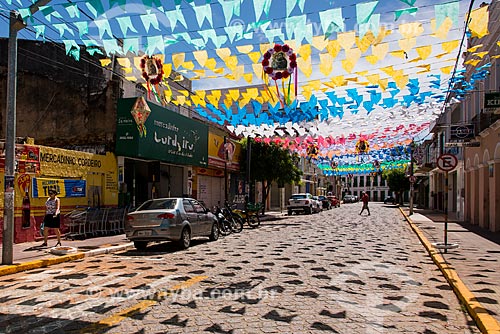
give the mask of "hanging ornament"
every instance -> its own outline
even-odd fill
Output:
[[[307,149],[307,157],[310,159],[317,159],[317,157],[319,152],[319,148],[317,144],[310,144]]]
[[[359,154],[364,154],[369,152],[369,144],[367,140],[361,139],[356,144],[356,152]]]
[[[331,167],[332,169],[336,169],[338,166],[338,162],[334,161],[331,162]]]
[[[278,96],[283,107],[291,103],[290,93],[292,76],[294,76],[295,98],[297,94],[298,73],[297,68],[297,58],[291,47],[286,44],[283,45],[279,44],[275,44],[273,48],[264,53],[262,62],[263,72],[270,78],[274,80]],[[282,80],[282,91],[280,92],[278,85],[277,80]],[[288,88],[285,90],[284,80],[289,79]],[[283,95],[284,99],[281,98]]]
[[[146,133],[146,128],[145,123],[149,116],[151,112],[151,110],[148,105],[145,99],[141,96],[142,97],[138,97],[131,111],[131,113],[136,123],[139,133],[140,137],[146,137],[147,131]]]
[[[157,57],[151,57],[147,55],[141,59],[140,66],[142,73],[142,77],[146,80],[148,92],[148,97],[150,97],[151,91],[151,85],[156,86],[162,82],[163,76],[163,64],[161,59]]]

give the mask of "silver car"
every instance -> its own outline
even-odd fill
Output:
[[[192,238],[199,237],[208,237],[213,241],[217,240],[219,236],[219,231],[215,216],[206,207],[196,200],[191,198],[160,198],[146,201],[134,211],[128,214],[125,225],[125,232],[128,239],[134,242],[134,246],[139,250],[145,249],[150,241],[173,241],[178,242],[179,246],[184,249],[189,247]]]

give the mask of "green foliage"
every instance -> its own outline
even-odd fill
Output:
[[[408,177],[406,176],[405,169],[401,168],[402,169],[395,169],[385,170],[382,174],[382,178],[386,180],[391,192],[392,191],[397,192],[397,197],[400,197],[400,194],[410,189],[410,183]]]
[[[288,151],[273,143],[267,144],[263,142],[257,142],[251,139],[244,139],[241,143],[243,148],[241,156],[240,165],[243,172],[247,175],[247,140],[251,140],[251,146],[250,151],[251,155],[250,162],[250,181],[267,182],[264,192],[264,200],[268,196],[271,185],[274,181],[280,186],[287,184],[299,183],[303,173],[297,166],[299,158],[296,154],[292,154]]]

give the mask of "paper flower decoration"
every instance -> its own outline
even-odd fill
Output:
[[[290,103],[290,89],[292,76],[294,76],[295,92],[295,96],[297,96],[297,58],[292,48],[288,45],[275,44],[274,47],[265,52],[263,56],[262,65],[264,74],[276,82],[275,84],[280,101],[283,105],[285,101],[287,105]],[[280,92],[276,80],[284,80],[289,78],[288,90],[285,90],[284,82],[282,85],[284,91]],[[285,97],[284,101],[280,99],[282,95]]]
[[[140,66],[142,73],[142,77],[146,80],[148,91],[148,96],[151,91],[150,84],[155,86],[161,83],[163,78],[163,67],[162,60],[157,57],[151,57],[147,55],[141,59]]]
[[[360,140],[356,143],[356,151],[358,154],[362,154],[370,152],[369,151],[369,144],[367,140],[362,140],[364,139]]]

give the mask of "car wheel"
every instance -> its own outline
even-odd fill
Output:
[[[148,242],[146,241],[134,241],[134,246],[137,250],[142,251],[146,249],[147,247]]]
[[[216,222],[215,221],[212,225],[211,233],[209,237],[209,238],[211,241],[215,241],[219,239],[219,230],[218,226]]]
[[[187,249],[190,245],[191,240],[191,236],[189,228],[185,227],[182,231],[181,233],[181,237],[179,241],[179,246],[183,249]]]
[[[304,209],[306,215],[307,214],[311,214],[312,212],[312,208],[310,207],[308,207]]]
[[[288,214],[290,217],[293,213],[293,211],[292,210],[288,210]]]

